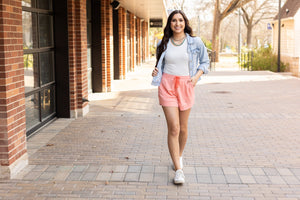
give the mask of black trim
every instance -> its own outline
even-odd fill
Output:
[[[118,10],[113,9],[113,39],[114,55],[114,78],[115,80],[119,80],[120,78],[120,69],[119,56],[120,58],[119,51],[119,47],[120,49],[119,42],[119,23]]]
[[[22,50],[24,51],[24,54],[29,54],[38,53],[45,52],[54,51],[54,48],[52,47],[44,47],[42,48],[27,49]]]
[[[22,11],[32,12],[37,13],[44,14],[48,14],[53,15],[53,11],[36,8],[23,6],[22,7]]]
[[[42,87],[37,87],[32,89],[32,90],[25,93],[25,97],[27,97],[33,95],[33,94],[41,91],[47,88],[48,87],[55,86],[56,88],[56,85],[54,81],[44,84]]]
[[[93,92],[103,92],[102,87],[102,44],[101,39],[102,41],[101,30],[101,0],[92,0],[92,86]]]
[[[69,83],[70,79],[69,74],[69,60],[68,37],[68,12],[67,0],[54,0],[53,4],[53,8],[55,12],[54,17],[54,25],[55,59],[55,65],[56,97],[56,109],[57,117],[70,118],[70,92]]]
[[[30,129],[28,130],[27,128],[26,134],[27,138],[35,134],[33,134],[33,133],[42,127],[55,118],[56,113],[53,113],[50,115],[41,122],[36,125]]]

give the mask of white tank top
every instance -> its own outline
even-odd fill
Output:
[[[178,46],[175,46],[171,41],[171,39],[170,39],[167,45],[166,53],[165,56],[165,60],[164,73],[165,73],[177,76],[188,76],[189,74],[188,62],[189,62],[188,54],[187,49],[187,43],[186,38],[182,45]]]

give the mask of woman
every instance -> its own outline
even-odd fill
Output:
[[[175,184],[181,184],[185,182],[185,176],[184,178],[182,155],[187,140],[188,132],[188,119],[191,108],[194,102],[194,88],[202,74],[208,73],[209,59],[207,54],[207,50],[202,41],[199,37],[192,37],[192,31],[187,18],[183,12],[179,10],[175,10],[169,15],[166,26],[164,29],[164,36],[162,40],[158,45],[157,50],[157,60],[155,68],[152,73],[153,78],[152,85],[159,86],[158,91],[159,101],[163,109],[167,123],[168,131],[168,148],[176,171],[174,181]]]

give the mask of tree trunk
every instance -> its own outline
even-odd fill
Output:
[[[218,0],[216,2],[216,3],[214,15],[213,31],[212,40],[212,50],[216,52],[215,62],[219,62],[219,46],[220,40],[219,36],[220,32],[221,19],[221,15],[218,4],[219,4]]]
[[[252,39],[251,41],[252,37],[252,27],[253,29],[252,24],[249,24],[247,27],[247,46],[248,48],[252,48]]]

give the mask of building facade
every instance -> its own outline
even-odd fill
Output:
[[[12,177],[28,164],[26,145],[26,139],[37,130],[55,118],[74,118],[83,116],[89,112],[88,99],[89,93],[108,92],[112,91],[112,81],[116,79],[125,79],[127,73],[131,71],[149,59],[149,20],[153,11],[149,10],[150,1],[140,1],[144,6],[137,5],[132,1],[86,0],[12,0],[0,2],[0,109],[0,179],[6,179]],[[159,7],[153,9],[161,15],[164,11],[163,0],[155,0],[154,4]]]
[[[300,0],[287,0],[283,7],[281,9],[281,32],[280,49],[281,61],[289,64],[288,71],[294,75],[300,77],[300,8]],[[275,16],[273,23],[273,42],[274,52],[277,53],[278,51],[278,16]]]

